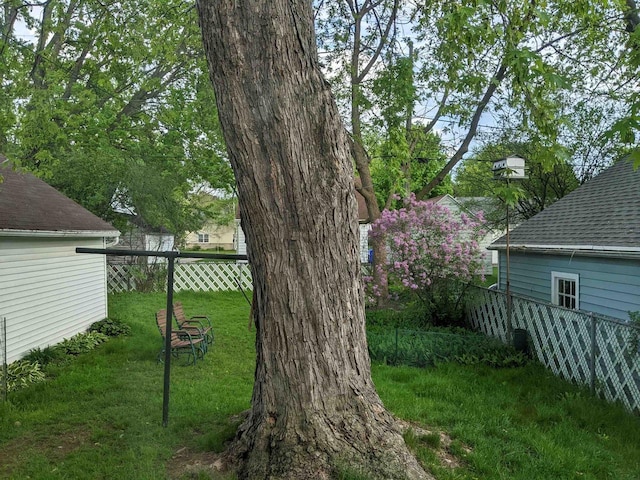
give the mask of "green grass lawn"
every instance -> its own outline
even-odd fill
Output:
[[[254,333],[247,330],[249,307],[240,293],[207,294],[181,293],[175,297],[184,303],[187,314],[209,313],[215,325],[216,343],[205,359],[194,367],[176,365],[172,372],[170,427],[162,428],[162,365],[155,363],[161,340],[152,314],[165,306],[163,294],[128,294],[110,296],[110,315],[132,326],[132,336],[114,339],[65,364],[48,367],[49,380],[11,394],[8,403],[0,403],[0,478],[85,479],[234,478],[204,473],[210,451],[222,451],[225,441],[233,436],[237,424],[236,415],[249,407],[254,366],[253,349]],[[487,367],[446,364],[426,369],[373,365],[374,381],[387,407],[402,419],[417,425],[405,438],[437,479],[640,479],[640,418],[591,397],[588,393],[559,380],[538,365],[497,370]],[[183,465],[197,463],[204,465],[199,475],[188,475]],[[419,428],[432,431],[426,435]]]

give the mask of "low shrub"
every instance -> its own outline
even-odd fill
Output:
[[[503,344],[499,341],[458,327],[444,328],[434,328],[422,331],[383,327],[369,327],[367,333],[370,355],[373,360],[381,361],[391,364],[421,367],[431,366],[446,362],[455,362],[466,365],[485,364],[496,368],[522,366],[528,362],[527,356],[511,347]]]
[[[399,289],[395,286],[389,288],[394,290],[394,295],[397,299],[389,303],[392,307],[382,308],[371,307],[367,309],[367,324],[372,325],[384,325],[396,327],[422,329],[437,326],[441,327],[456,326],[460,327],[464,326],[464,315],[466,304],[470,300],[472,292],[469,288],[469,284],[453,281],[438,284],[423,294],[419,300],[411,299],[415,294],[407,289]]]
[[[46,375],[41,369],[50,364],[57,364],[65,362],[71,356],[76,356],[94,349],[109,338],[107,334],[97,331],[89,331],[84,333],[80,333],[55,345],[30,350],[21,360],[14,362],[7,367],[7,391],[10,392],[44,380]],[[118,331],[122,333],[130,331],[130,327],[117,321],[110,321],[106,319],[91,325],[101,324],[97,327],[112,332]],[[3,373],[0,369],[0,385]]]
[[[139,264],[129,270],[129,272],[138,292],[145,293],[163,291],[166,285],[167,275],[166,265],[162,264]]]
[[[413,301],[404,305],[400,305],[396,308],[368,309],[366,313],[367,325],[369,326],[380,327],[384,326],[388,327],[411,328],[423,328],[431,325],[431,319],[428,311],[426,311],[422,303]]]
[[[131,331],[131,327],[119,320],[105,318],[105,319],[95,322],[89,327],[88,331],[101,333],[110,337],[114,337],[122,335],[130,335]]]
[[[44,381],[46,375],[41,371],[41,366],[38,362],[34,362],[23,359],[12,363],[7,366],[7,375],[6,382],[7,392],[11,392],[30,385],[33,384]],[[4,374],[2,370],[0,370],[0,385],[5,380],[1,378]]]
[[[80,333],[68,339],[66,339],[57,345],[66,355],[78,355],[92,350],[100,344],[104,342],[108,339],[107,335],[99,332],[88,332],[84,333]]]
[[[45,366],[51,363],[56,363],[61,361],[65,358],[65,353],[61,349],[54,345],[52,346],[48,346],[44,348],[36,348],[29,351],[22,359],[34,363],[38,362],[41,366]]]

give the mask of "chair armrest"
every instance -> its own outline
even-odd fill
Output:
[[[201,335],[207,332],[210,328],[205,326],[201,322],[197,321],[193,321],[187,320],[180,325],[181,329],[186,330],[197,330],[199,335]]]
[[[193,339],[191,335],[188,331],[184,330],[180,329],[182,330],[173,330],[173,332],[177,335],[180,340],[187,340],[191,343],[193,343]]]
[[[213,326],[212,325],[211,321],[207,315],[198,315],[190,317],[189,321],[197,321],[201,323],[202,324],[204,324],[203,320],[206,321],[207,326],[211,328]]]

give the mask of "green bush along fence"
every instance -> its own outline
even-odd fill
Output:
[[[512,348],[508,347],[498,340],[490,338],[485,335],[460,329],[414,330],[390,327],[369,326],[367,330],[367,334],[369,350],[372,360],[381,361],[389,364],[422,367],[432,366],[439,363],[451,361],[466,364],[475,364],[482,363],[497,367],[504,367],[521,365],[527,361],[526,357]]]
[[[557,375],[571,381],[589,386],[594,393],[611,401],[622,403],[629,411],[640,413],[640,329],[638,325],[600,316],[590,313],[567,309],[544,302],[536,301],[511,294],[511,326],[508,325],[507,296],[503,292],[474,288],[469,297],[467,308],[467,320],[474,329],[508,343],[515,336],[526,335],[532,354]]]

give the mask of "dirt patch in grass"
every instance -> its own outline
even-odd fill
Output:
[[[418,445],[429,448],[436,456],[441,466],[450,469],[455,469],[464,466],[464,456],[472,451],[470,447],[455,441],[445,432],[432,431],[406,421],[398,420],[400,426],[405,435],[405,439],[409,446],[413,448],[417,447]]]
[[[248,416],[250,411],[246,410],[238,414],[229,417],[224,429],[227,430],[226,440],[223,439],[217,451],[205,450],[196,450],[186,446],[177,449],[170,460],[166,464],[167,477],[173,480],[182,480],[194,478],[199,478],[203,474],[213,479],[219,479],[236,478],[234,473],[236,465],[229,455],[230,440],[234,435],[238,427]],[[193,434],[194,438],[204,433],[194,429]]]
[[[201,478],[200,475],[205,474],[211,478],[217,478],[229,472],[230,466],[227,459],[223,453],[194,451],[187,447],[182,447],[176,451],[170,460],[166,463],[166,470],[168,478],[172,480],[181,480],[195,478]]]
[[[90,443],[91,443],[91,432],[87,429],[79,429],[71,431],[61,432],[57,434],[48,435],[40,437],[35,437],[32,433],[17,437],[10,441],[0,447],[0,475],[10,474],[17,464],[19,464],[21,459],[32,454],[36,449],[39,454],[43,455],[52,462],[59,462],[72,452]],[[15,428],[20,428],[19,423]]]

